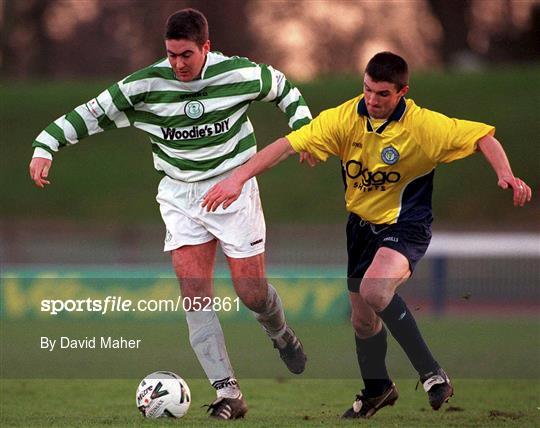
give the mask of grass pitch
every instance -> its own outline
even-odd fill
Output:
[[[43,426],[70,427],[179,426],[185,427],[222,426],[223,422],[210,420],[201,406],[212,401],[214,393],[205,380],[195,380],[190,382],[193,400],[188,414],[180,420],[145,420],[139,415],[135,405],[135,390],[139,380],[6,380],[2,381],[0,390],[2,397],[0,426],[5,427],[39,427]],[[409,379],[397,381],[401,396],[395,406],[383,409],[368,422],[375,427],[466,427],[505,426],[531,427],[540,425],[540,390],[537,382],[526,380],[484,380],[458,379],[454,381],[456,394],[447,405],[437,412],[431,410],[427,402],[426,394],[420,389],[415,391],[415,382]],[[249,406],[249,412],[244,420],[234,422],[235,426],[252,427],[324,427],[356,425],[367,421],[341,421],[340,416],[352,402],[359,385],[357,380],[292,380],[244,379],[241,384]]]
[[[202,375],[187,341],[187,333],[181,320],[170,323],[112,322],[74,322],[66,320],[48,326],[45,320],[35,321],[3,321],[2,326],[0,401],[0,427],[69,427],[182,426],[189,427],[212,426],[220,422],[209,420],[202,406],[213,401],[214,392]],[[413,370],[393,339],[389,340],[388,367],[398,386],[400,397],[395,406],[382,409],[369,423],[377,427],[431,427],[540,426],[540,378],[538,370],[540,330],[537,318],[468,318],[420,318],[419,323],[432,350],[452,377],[457,394],[439,412],[432,411],[422,388],[416,390]],[[340,416],[351,404],[361,385],[353,348],[352,333],[348,324],[301,323],[294,326],[303,341],[309,358],[306,372],[300,377],[289,376],[269,342],[255,322],[223,323],[229,351],[249,407],[245,420],[235,422],[235,426],[256,427],[292,427],[345,426],[367,421],[341,421]],[[185,377],[192,391],[192,405],[187,415],[180,420],[144,420],[135,407],[135,392],[141,376],[159,369],[172,370]],[[111,334],[136,334],[144,339],[145,347],[137,351],[100,353],[96,351],[51,352],[38,350],[38,335],[99,334],[101,327]],[[29,379],[47,373],[50,379]],[[42,368],[54,365],[48,372]]]

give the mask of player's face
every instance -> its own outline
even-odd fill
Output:
[[[395,109],[400,100],[408,91],[409,87],[407,85],[399,91],[394,83],[382,81],[376,82],[367,74],[364,75],[364,96],[368,112],[371,117],[377,119],[387,119]]]
[[[210,48],[210,42],[208,39],[200,48],[195,42],[185,39],[179,39],[177,40],[169,39],[165,41],[168,59],[171,65],[177,79],[183,82],[189,82],[199,77],[203,66]]]

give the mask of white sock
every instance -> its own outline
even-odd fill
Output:
[[[254,312],[256,318],[270,338],[277,341],[277,345],[284,348],[285,344],[281,338],[285,332],[287,327],[283,308],[281,300],[277,292],[271,284],[268,284],[268,292],[266,300],[266,306],[263,312],[258,313]]]
[[[223,332],[219,320],[214,311],[188,311],[186,316],[189,332],[190,343],[197,357],[211,384],[217,391],[219,396],[225,396],[231,398],[236,398],[240,392],[227,352]]]

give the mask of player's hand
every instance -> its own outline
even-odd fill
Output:
[[[525,203],[530,202],[532,195],[532,191],[530,187],[522,180],[516,177],[512,176],[502,176],[498,181],[498,186],[504,189],[508,189],[509,187],[513,189],[513,200],[514,206],[518,206],[523,207]]]
[[[223,209],[225,209],[238,199],[241,193],[243,187],[243,183],[241,183],[232,176],[230,176],[215,185],[205,194],[202,205],[209,212],[214,212],[223,203]]]
[[[310,167],[312,167],[316,166],[319,162],[319,160],[310,153],[308,152],[300,152],[299,159],[299,163],[307,162]]]
[[[34,182],[37,187],[43,188],[51,182],[47,180],[48,175],[52,162],[51,160],[43,158],[36,157],[31,160],[29,167],[29,173],[31,178]]]

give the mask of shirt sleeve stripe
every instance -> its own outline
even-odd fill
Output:
[[[98,124],[103,130],[107,130],[116,129],[117,127],[115,123],[109,118],[108,118],[106,114],[103,114],[97,118],[98,122]],[[96,101],[103,111],[105,111],[99,102],[96,97]]]
[[[37,142],[45,145],[55,152],[59,150],[60,146],[60,145],[57,139],[52,136],[47,132],[44,130],[40,132],[40,133],[35,139]]]
[[[293,124],[297,123],[297,127],[302,125],[306,122],[298,122],[302,119],[306,119],[309,121],[312,117],[309,109],[299,90],[294,87],[285,77],[281,72],[265,65],[260,65],[262,71],[266,70],[270,75],[270,88],[266,92],[261,91],[258,100],[274,102],[277,106],[286,116],[289,126],[294,129]]]
[[[51,155],[55,155],[55,154],[54,150],[50,147],[44,144],[39,142],[40,141],[35,140],[32,145],[33,148],[41,148],[45,150],[51,154]]]
[[[287,96],[293,87],[288,80],[287,80],[284,85],[284,88],[282,93],[276,98],[275,103],[279,105],[283,99]]]
[[[109,90],[105,90],[96,97],[96,100],[103,111],[107,118],[114,122],[115,128],[106,128],[111,129],[126,127],[130,125],[130,122],[126,114],[128,112],[133,110],[129,108],[124,111],[118,109],[113,99]]]
[[[286,114],[288,118],[290,118],[294,117],[297,111],[300,106],[307,106],[307,105],[304,99],[302,98],[301,98],[294,102],[288,105],[285,111]]]
[[[293,130],[297,130],[304,126],[305,125],[310,123],[311,119],[306,117],[299,119],[294,122],[291,127]]]
[[[64,146],[68,144],[68,142],[65,136],[63,131],[57,124],[53,122],[46,127],[45,130],[48,134],[58,141],[60,146]]]
[[[66,115],[66,120],[72,125],[76,132],[78,140],[80,140],[88,136],[88,129],[84,120],[75,110],[74,110]]]
[[[261,91],[259,95],[256,99],[261,100],[265,98],[269,93],[272,87],[272,75],[270,71],[266,65],[261,65]]]
[[[132,108],[132,106],[129,101],[124,95],[117,83],[113,84],[108,90],[114,104],[119,111],[123,111]]]
[[[303,105],[300,105],[293,116],[289,118],[289,125],[292,129],[293,128],[293,124],[298,120],[305,118],[311,120],[311,115],[310,111],[308,107]]]

